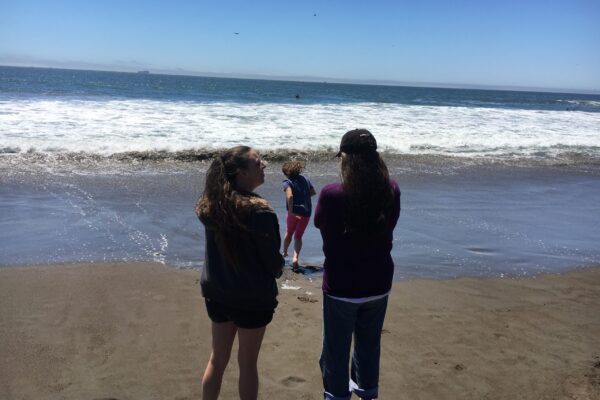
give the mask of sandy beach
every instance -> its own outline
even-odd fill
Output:
[[[200,379],[210,350],[210,327],[198,285],[199,272],[148,263],[38,266],[0,269],[0,399],[198,399],[201,395]],[[592,267],[562,274],[513,279],[417,280],[398,282],[394,285],[384,329],[380,399],[600,399],[600,267]],[[260,399],[322,399],[320,374],[317,362],[320,350],[322,297],[319,280],[286,272],[280,281],[280,305],[266,334],[259,363],[261,378]],[[237,366],[233,356],[223,383],[222,399],[237,399]]]

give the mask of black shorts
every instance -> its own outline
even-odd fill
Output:
[[[263,327],[269,324],[273,317],[274,309],[268,310],[251,310],[233,307],[219,303],[217,303],[205,297],[205,303],[208,315],[211,320],[216,323],[220,323],[232,321],[238,328],[249,329],[253,329]]]

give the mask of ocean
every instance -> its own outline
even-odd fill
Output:
[[[344,131],[359,127],[368,128],[377,138],[380,151],[401,187],[403,208],[393,252],[397,279],[420,277],[509,276],[558,271],[600,263],[600,123],[600,95],[340,84],[324,82],[313,83],[32,68],[0,67],[0,266],[105,261],[157,261],[178,267],[197,268],[203,264],[203,231],[193,212],[194,201],[202,190],[203,174],[211,157],[221,149],[244,143],[256,147],[271,163],[260,193],[273,203],[283,224],[284,208],[279,164],[290,157],[307,161],[307,173],[318,187],[338,179],[337,164],[332,159]],[[307,263],[322,264],[320,236],[314,228],[307,231],[303,258]]]

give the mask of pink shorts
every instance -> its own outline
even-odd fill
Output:
[[[287,235],[291,235],[294,234],[294,239],[301,239],[308,224],[311,217],[299,216],[292,216],[288,211],[286,220],[287,228]]]

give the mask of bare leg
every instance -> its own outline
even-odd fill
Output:
[[[218,323],[212,322],[212,345],[213,349],[202,380],[202,399],[207,400],[216,400],[219,395],[224,371],[228,363],[230,356],[233,342],[236,336],[237,328],[232,322]]]
[[[238,360],[240,373],[239,382],[239,394],[241,400],[256,400],[258,395],[259,380],[257,366],[258,356],[266,328],[266,326],[261,328],[251,329],[238,328],[239,335],[238,338],[239,343]]]
[[[295,238],[294,241],[294,252],[292,260],[292,264],[295,265],[293,264],[297,265],[298,263],[299,254],[302,248],[302,238]]]
[[[294,234],[288,233],[286,232],[283,243],[283,256],[286,257],[288,256],[288,249],[292,239],[292,235]]]

